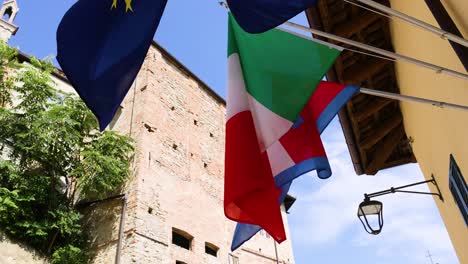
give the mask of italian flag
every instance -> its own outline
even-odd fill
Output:
[[[225,195],[224,204],[225,214],[229,219],[242,223],[236,230],[233,244],[234,248],[247,240],[256,227],[265,229],[276,241],[283,242],[286,237],[281,215],[280,206],[293,179],[312,170],[317,170],[319,178],[328,178],[331,172],[320,137],[321,132],[351,96],[356,92],[358,88],[320,81],[341,51],[335,46],[297,36],[281,30],[273,30],[260,34],[251,34],[244,32],[230,14],[229,19],[228,54],[228,78],[225,169]]]

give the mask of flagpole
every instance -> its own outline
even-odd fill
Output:
[[[397,60],[405,61],[422,67],[434,70],[437,73],[442,73],[463,79],[468,80],[468,75],[436,65],[422,61],[406,56],[391,52],[362,43],[341,37],[315,29],[310,28],[288,21],[283,24],[297,29],[305,31],[327,38],[369,51]],[[217,3],[228,10],[229,10],[227,3],[222,1]],[[357,52],[352,50],[350,51]]]
[[[457,43],[466,47],[468,47],[468,40],[436,27],[430,24],[412,17],[400,12],[381,4],[371,0],[354,0],[360,2],[381,11],[393,16],[401,19],[411,24],[421,28],[438,35],[443,39],[447,39]]]
[[[468,75],[466,74],[449,69],[433,64],[429,63],[419,60],[403,55],[378,48],[362,43],[348,39],[332,34],[328,33],[315,29],[310,28],[291,22],[286,22],[282,25],[286,25],[294,28],[312,33],[316,35],[331,39],[337,41],[375,53],[381,55],[398,60],[404,61],[410,63],[436,71],[436,73],[442,73],[463,79],[468,80]]]
[[[378,90],[366,88],[359,88],[360,93],[391,99],[406,102],[412,102],[426,104],[441,108],[447,108],[459,110],[466,111],[468,112],[468,106],[461,105],[438,101],[427,99],[416,97],[404,95],[392,93]]]

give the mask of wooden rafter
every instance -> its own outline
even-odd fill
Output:
[[[385,163],[382,168],[378,168],[381,169],[383,169],[392,167],[397,166],[402,164],[415,163],[417,162],[416,157],[415,159],[414,155],[408,155],[395,160],[385,162]]]
[[[365,173],[374,174],[380,169],[415,161],[410,147],[408,147],[403,125],[401,112],[398,104],[391,100],[381,99],[371,96],[355,95],[347,104],[340,113],[340,120],[356,173],[361,174]],[[305,12],[311,27],[381,48],[392,51],[392,41],[387,18],[378,15],[340,0],[322,0]],[[346,50],[338,58],[332,68],[327,74],[327,80],[354,85],[359,85],[380,90],[398,93],[399,91],[393,62]],[[375,0],[382,4],[389,5],[389,0]],[[317,37],[322,40],[327,40]]]
[[[356,65],[347,71],[343,74],[343,78],[346,83],[358,83],[363,80],[370,79],[372,75],[380,71],[384,67],[390,63],[389,61],[377,58],[371,58],[360,62],[359,65],[360,66]]]
[[[394,102],[393,100],[382,98],[376,98],[373,102],[368,105],[365,110],[360,111],[354,113],[354,120],[358,122],[362,122],[362,121],[378,112],[386,106]]]
[[[391,117],[391,118],[380,125],[373,130],[371,134],[367,136],[364,140],[362,140],[360,144],[362,149],[369,149],[382,139],[396,127],[401,124],[403,119],[401,115],[395,115]],[[395,144],[397,143],[396,141]]]
[[[386,137],[381,143],[379,147],[377,152],[373,155],[373,159],[370,163],[365,169],[365,173],[369,175],[375,175],[380,167],[381,169],[387,160],[393,152],[397,146],[396,142],[400,142],[404,136],[404,132],[401,126],[398,126],[393,129]]]
[[[380,18],[379,14],[368,12],[363,15],[353,20],[349,23],[343,24],[339,26],[334,30],[334,34],[341,36],[348,37],[362,30],[366,27]]]

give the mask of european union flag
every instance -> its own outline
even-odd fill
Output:
[[[250,33],[261,33],[274,28],[282,24],[292,18],[312,5],[317,3],[319,0],[227,0],[229,8],[239,25],[246,31]]]
[[[154,36],[165,7],[167,0],[136,1],[126,0],[80,0],[72,6],[64,16],[57,30],[57,60],[71,83],[82,99],[95,115],[99,121],[100,129],[104,130],[110,122],[137,75],[143,63]]]

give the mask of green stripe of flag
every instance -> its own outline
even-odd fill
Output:
[[[340,53],[340,50],[302,38],[286,32],[274,29],[260,34],[250,34],[242,30],[230,13],[229,16],[228,56],[237,52],[239,55],[246,86],[248,93],[264,106],[283,118],[294,122],[302,109],[317,86]]]

